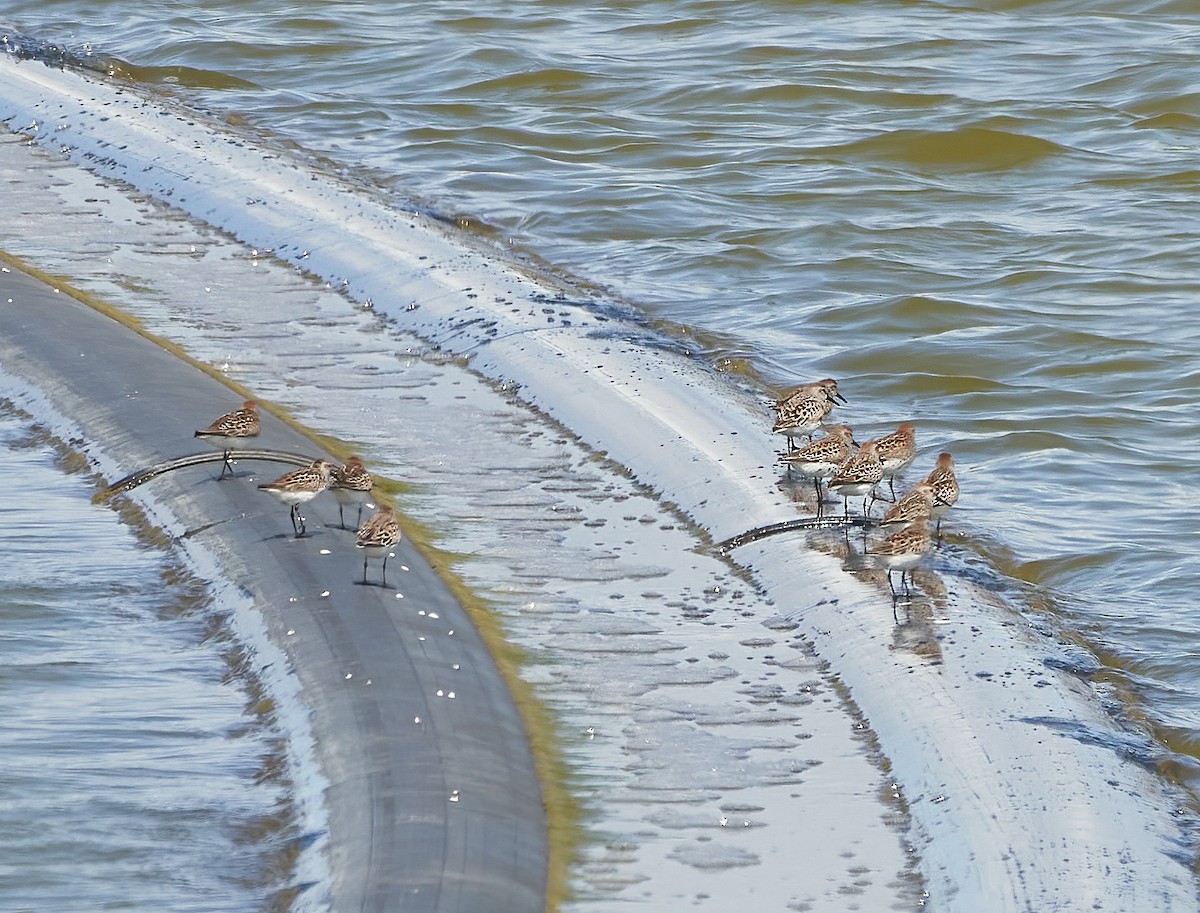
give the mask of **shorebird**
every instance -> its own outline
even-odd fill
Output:
[[[789,401],[779,408],[776,419],[772,427],[772,433],[786,435],[788,449],[795,449],[794,437],[805,433],[811,441],[812,433],[820,427],[833,408],[833,402],[823,396]]]
[[[911,596],[906,580],[906,574],[911,580],[911,572],[930,548],[931,538],[926,519],[918,518],[910,525],[894,533],[870,551],[887,570],[888,580],[894,603],[900,596],[892,580],[893,572],[900,571],[904,596]]]
[[[901,497],[887,512],[881,521],[881,525],[908,524],[920,519],[928,521],[931,517],[933,507],[938,503],[934,486],[926,481],[919,483]]]
[[[392,507],[385,504],[357,531],[355,546],[364,550],[363,575],[363,583],[367,584],[367,573],[368,559],[382,557],[382,586],[386,586],[386,563],[391,551],[402,539],[401,529]]]
[[[915,442],[915,428],[912,422],[902,422],[895,432],[878,439],[878,453],[883,466],[884,477],[888,479],[893,502],[896,497],[894,486],[894,477],[912,463],[916,455]]]
[[[231,461],[232,446],[235,441],[245,438],[257,437],[260,433],[260,422],[256,402],[248,400],[244,402],[242,408],[222,415],[205,428],[195,431],[194,436],[208,440],[224,449],[224,463],[219,479],[224,479],[227,473],[233,474],[233,467]]]
[[[300,512],[300,505],[307,502],[329,487],[333,464],[323,458],[312,462],[309,466],[289,472],[272,482],[258,485],[258,489],[273,496],[283,503],[291,506],[291,517],[296,539],[306,536],[304,518]]]
[[[876,441],[868,441],[862,445],[859,451],[834,473],[828,484],[829,490],[844,497],[845,517],[849,517],[848,502],[849,496],[860,496],[864,498],[864,515],[870,512],[866,500],[869,495],[874,501],[874,488],[883,478],[883,468],[878,452]]]
[[[801,434],[807,434],[811,440],[812,432],[819,428],[836,403],[846,401],[837,390],[837,382],[831,378],[799,387],[774,404],[777,415],[771,432],[786,435],[788,449],[795,449],[794,438]]]
[[[847,403],[846,398],[839,393],[837,380],[831,378],[827,378],[814,383],[802,385],[793,389],[783,397],[775,401],[774,407],[777,412],[789,403],[807,399],[819,399],[824,398],[833,403]]]
[[[933,487],[936,499],[931,516],[937,520],[936,533],[940,547],[940,530],[941,520],[958,500],[960,492],[955,473],[953,459],[950,453],[944,452],[939,455],[936,465],[925,481]]]
[[[351,455],[343,466],[334,468],[331,474],[330,490],[339,504],[339,521],[342,528],[346,528],[343,514],[344,506],[358,505],[358,517],[356,521],[356,530],[361,526],[363,505],[367,501],[374,483],[373,477],[365,468],[361,458]]]
[[[817,497],[818,511],[821,503],[821,478],[831,478],[840,467],[848,461],[858,445],[854,440],[851,428],[846,425],[839,425],[832,428],[827,436],[788,453],[781,457],[780,462],[787,463],[790,469],[813,479]]]

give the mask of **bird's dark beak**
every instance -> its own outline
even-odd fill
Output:
[[[849,401],[839,392],[833,394],[832,397],[834,401],[840,404],[845,404]]]

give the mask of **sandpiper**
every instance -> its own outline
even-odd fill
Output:
[[[794,437],[803,434],[808,435],[810,439],[814,431],[820,428],[825,418],[833,408],[833,402],[825,397],[800,399],[788,402],[779,408],[777,416],[772,428],[773,433],[786,435],[788,449],[795,449]]]
[[[839,393],[837,380],[831,378],[827,378],[814,383],[802,385],[793,389],[783,397],[775,401],[774,407],[777,412],[789,403],[807,399],[826,399],[833,403],[847,403],[846,398]]]
[[[934,486],[926,481],[919,483],[906,493],[891,507],[880,521],[881,525],[908,524],[920,519],[928,521],[932,515],[932,510],[937,502]]]
[[[960,492],[955,473],[953,459],[950,453],[944,452],[939,455],[936,465],[925,481],[931,485],[935,493],[936,501],[932,510],[932,515],[937,521],[936,533],[940,545],[940,530],[941,520],[958,500]]]
[[[391,551],[402,539],[401,529],[392,507],[384,504],[358,531],[356,537],[356,547],[364,550],[363,583],[367,583],[367,573],[368,559],[383,557],[381,585],[386,586],[386,563]]]
[[[845,514],[848,519],[848,499],[852,496],[860,496],[864,498],[864,515],[870,511],[866,500],[869,495],[874,501],[874,488],[883,478],[883,468],[878,452],[876,441],[868,441],[861,446],[859,451],[834,473],[828,484],[828,489],[844,497]]]
[[[260,421],[255,401],[246,400],[240,409],[222,415],[205,428],[195,431],[194,436],[208,440],[224,449],[224,462],[221,474],[218,478],[222,479],[233,472],[231,457],[234,442],[240,439],[256,437],[260,434]]]
[[[909,525],[894,533],[870,551],[887,570],[888,580],[894,601],[899,598],[899,594],[892,580],[892,573],[898,570],[901,574],[901,583],[905,596],[911,595],[905,578],[907,574],[911,580],[911,570],[916,567],[931,545],[931,538],[927,522],[924,518],[918,518]]]
[[[851,428],[846,425],[839,425],[832,428],[827,436],[788,453],[781,457],[781,462],[788,464],[789,468],[813,479],[819,508],[821,501],[821,478],[831,478],[840,467],[848,461],[858,445],[854,440]]]
[[[912,463],[916,455],[915,440],[915,428],[912,422],[902,422],[895,432],[878,439],[878,453],[883,466],[884,477],[888,479],[892,497],[895,501],[894,478]]]
[[[339,504],[339,519],[341,527],[346,529],[343,512],[345,506],[358,505],[358,517],[356,521],[356,530],[361,526],[363,505],[367,501],[375,481],[358,456],[350,456],[343,466],[334,468],[331,474],[330,490]]]
[[[810,440],[813,432],[820,427],[837,402],[845,402],[845,398],[838,393],[836,380],[830,378],[799,387],[775,403],[776,417],[771,432],[786,435],[788,449],[795,449],[794,439],[797,435],[806,434]]]
[[[323,458],[312,462],[309,466],[289,472],[272,482],[258,485],[259,490],[266,492],[291,508],[291,518],[296,538],[300,538],[306,535],[304,518],[300,512],[300,505],[307,502],[329,487],[333,464]]]

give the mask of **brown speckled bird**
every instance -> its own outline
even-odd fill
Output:
[[[819,504],[822,495],[820,482],[822,478],[831,478],[850,458],[858,444],[854,441],[852,429],[846,425],[839,425],[832,428],[827,436],[812,442],[781,457],[781,461],[787,464],[789,468],[813,479]]]
[[[356,521],[356,530],[361,526],[363,506],[367,500],[374,485],[374,478],[366,469],[361,459],[357,456],[350,456],[343,466],[335,467],[331,475],[330,490],[339,504],[339,519],[341,526],[346,529],[343,512],[345,506],[358,505],[358,517]]]
[[[892,498],[895,499],[894,478],[912,463],[916,455],[915,440],[915,428],[912,422],[902,422],[896,431],[878,439],[878,453],[883,466],[884,477],[888,479]]]
[[[936,534],[940,545],[940,530],[941,520],[958,501],[961,492],[956,478],[953,459],[950,453],[944,452],[939,455],[936,465],[925,481],[933,486],[936,500],[932,510],[932,517],[937,520]]]
[[[247,438],[257,437],[260,433],[260,422],[256,402],[248,400],[244,402],[242,408],[222,415],[205,428],[195,431],[194,436],[208,440],[224,449],[224,462],[221,473],[218,478],[222,479],[233,472],[231,457],[234,442]]]
[[[870,551],[887,571],[889,585],[894,601],[900,596],[892,581],[892,573],[898,570],[901,574],[901,584],[905,596],[909,596],[909,589],[905,579],[907,574],[911,579],[911,572],[930,548],[931,538],[926,519],[921,518],[894,533]]]
[[[291,508],[291,518],[296,538],[300,538],[306,535],[304,518],[300,512],[300,505],[307,502],[329,487],[333,464],[323,458],[312,462],[309,466],[289,472],[272,482],[258,485],[259,490],[266,492]]]
[[[367,584],[367,571],[368,559],[382,557],[382,580],[381,585],[386,586],[386,564],[392,550],[402,539],[401,529],[392,507],[384,504],[359,530],[356,536],[356,547],[364,550],[363,583]]]

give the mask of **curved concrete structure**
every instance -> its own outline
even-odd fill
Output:
[[[100,81],[0,59],[0,119],[98,173],[121,180],[314,273],[450,354],[463,355],[484,378],[518,383],[522,397],[631,472],[717,541],[754,527],[792,521],[797,509],[773,484],[774,456],[763,411],[749,396],[599,305],[570,303],[547,281],[468,248],[466,241],[419,214],[397,211],[367,192],[316,175],[306,167]],[[950,580],[945,623],[937,631],[938,663],[895,649],[897,631],[886,591],[844,571],[842,560],[776,535],[731,552],[813,645],[868,721],[911,816],[913,841],[933,909],[1001,913],[1031,910],[1192,911],[1198,902],[1191,846],[1181,827],[1181,797],[1146,764],[1147,746],[1115,725],[1096,689],[1064,669],[1062,644],[975,584],[945,552],[933,562]]]
[[[286,510],[251,483],[272,480],[285,470],[277,463],[238,462],[238,478],[216,481],[218,463],[167,473],[145,484],[158,506],[166,506],[173,518],[158,515],[186,552],[200,548],[216,559],[223,575],[251,597],[272,639],[287,656],[308,710],[317,763],[327,783],[329,906],[336,913],[416,911],[533,913],[545,909],[547,846],[542,796],[522,721],[484,644],[445,583],[407,541],[399,546],[389,568],[394,587],[363,586],[353,531],[338,529],[336,502],[325,494],[306,505],[309,537],[294,540]],[[239,394],[111,319],[25,275],[6,268],[0,275],[0,370],[36,387],[77,430],[92,458],[131,470],[194,450],[193,431],[240,401]],[[317,455],[312,442],[266,413],[257,446]]]

